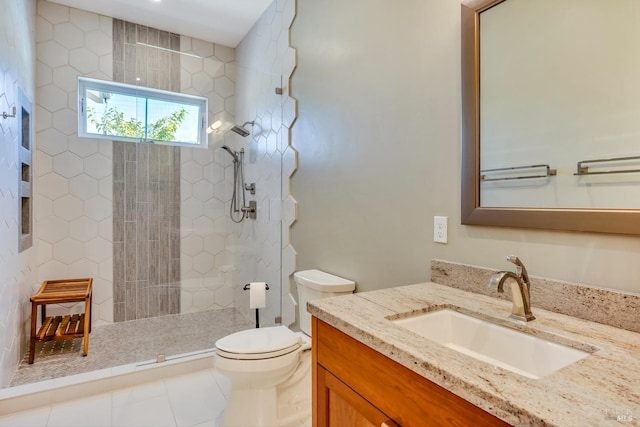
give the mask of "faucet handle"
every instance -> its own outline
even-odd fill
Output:
[[[518,257],[515,255],[508,255],[506,258],[506,260],[515,264],[521,266],[522,264]]]
[[[510,262],[516,265],[516,269],[518,276],[522,277],[523,280],[525,284],[529,285],[530,284],[528,274],[526,269],[524,265],[516,255],[508,255],[506,259]]]

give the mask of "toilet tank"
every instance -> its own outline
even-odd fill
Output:
[[[298,306],[300,329],[306,334],[311,336],[311,316],[307,311],[307,302],[316,299],[325,298],[353,293],[356,283],[353,281],[346,279],[318,270],[313,269],[294,273],[294,278],[296,285],[298,296]]]

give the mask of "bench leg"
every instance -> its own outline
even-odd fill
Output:
[[[89,333],[91,332],[92,322],[92,313],[90,309],[89,318]],[[91,295],[89,297],[89,308],[93,307],[92,306],[92,292]]]
[[[35,356],[36,333],[37,313],[37,304],[32,302],[31,326],[30,338],[29,345],[29,358],[28,363],[33,364]]]
[[[89,334],[91,326],[91,298],[87,298],[85,301],[84,332],[83,345],[83,356],[87,356],[88,352],[89,338]]]

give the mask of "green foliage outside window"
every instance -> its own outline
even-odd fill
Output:
[[[96,113],[95,109],[91,107],[87,107],[87,115],[90,122],[96,127],[97,131],[105,135],[121,136],[140,139],[145,138],[145,128],[143,122],[138,121],[133,117],[128,120],[125,119],[124,113],[119,111],[116,107],[111,106],[107,108],[101,116]],[[154,123],[149,123],[147,130],[148,133],[146,139],[161,141],[174,141],[176,132],[184,120],[188,113],[185,108],[181,109],[159,119]]]

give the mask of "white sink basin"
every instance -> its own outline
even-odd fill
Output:
[[[393,320],[394,323],[440,344],[480,360],[530,378],[539,379],[588,356],[589,353],[550,341],[451,310],[444,309],[408,318]]]

